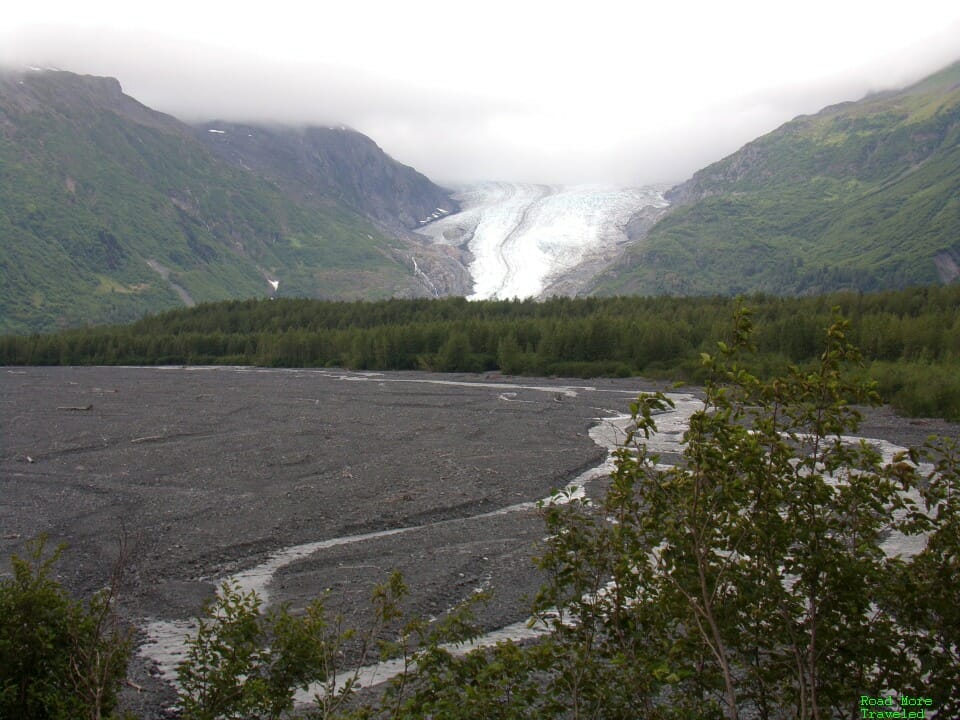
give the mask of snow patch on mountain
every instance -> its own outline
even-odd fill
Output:
[[[474,258],[468,267],[475,287],[469,299],[540,297],[556,281],[576,271],[578,266],[615,257],[627,239],[624,229],[631,217],[644,207],[665,207],[668,203],[657,189],[647,187],[633,188],[602,186],[556,186],[493,182],[461,187],[454,197],[461,205],[461,213],[427,218],[428,224],[418,231],[436,243],[465,247]]]

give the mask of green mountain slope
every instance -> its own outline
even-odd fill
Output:
[[[446,214],[456,212],[459,208],[446,191],[412,168],[401,164],[389,157],[367,136],[344,127],[291,127],[276,125],[255,125],[216,121],[195,126],[196,137],[218,156],[239,167],[251,169],[302,200],[333,199],[354,209],[393,233],[421,228],[421,221],[440,209]]]
[[[413,273],[407,251],[358,209],[328,196],[306,202],[259,175],[224,161],[197,140],[193,129],[124,95],[117,80],[54,72],[23,72],[0,73],[0,333],[35,331],[74,325],[135,319],[147,312],[208,300],[268,295],[272,290],[267,279],[280,281],[280,294],[325,298],[370,298],[427,294]]]
[[[839,289],[868,290],[955,281],[960,273],[960,62],[905,90],[869,96],[862,101],[830,106],[816,115],[799,117],[704,170],[666,195],[675,206],[609,270],[597,278],[592,291],[599,293],[731,294],[756,291],[797,294]]]

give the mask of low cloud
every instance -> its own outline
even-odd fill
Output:
[[[960,23],[955,22],[939,34],[815,78],[757,85],[747,91],[739,80],[726,95],[704,61],[649,70],[610,62],[601,68],[563,64],[553,71],[548,63],[535,72],[534,57],[517,64],[517,84],[485,82],[466,76],[473,66],[463,66],[462,81],[450,80],[452,73],[414,73],[400,77],[389,70],[389,52],[363,67],[313,59],[278,57],[270,45],[233,48],[138,28],[33,25],[0,37],[0,63],[52,66],[76,72],[118,77],[126,92],[145,104],[193,123],[215,119],[302,124],[347,125],[369,135],[396,159],[446,183],[491,179],[554,183],[600,182],[626,184],[677,182],[798,114],[816,112],[826,104],[856,99],[871,91],[904,85],[956,59]],[[501,66],[496,77],[509,78],[508,65]]]

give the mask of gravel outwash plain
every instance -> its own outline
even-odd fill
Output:
[[[124,535],[129,547],[122,611],[129,620],[192,618],[221,578],[256,565],[272,553],[292,545],[395,528],[416,528],[401,534],[330,548],[280,569],[270,586],[271,600],[299,606],[328,591],[330,606],[362,622],[371,588],[399,568],[411,589],[410,608],[427,616],[437,615],[481,588],[491,591],[494,599],[478,611],[481,624],[491,630],[523,619],[541,579],[530,562],[545,529],[535,510],[474,518],[502,507],[542,499],[606,457],[587,434],[598,418],[626,412],[637,393],[655,386],[642,380],[563,380],[413,373],[363,374],[337,370],[273,370],[250,368],[65,368],[0,368],[0,573],[8,572],[7,558],[41,533],[69,546],[59,567],[60,579],[74,592],[90,594],[106,582]],[[958,426],[931,420],[902,420],[883,408],[868,411],[861,434],[907,445],[920,443],[929,434],[958,435]],[[124,704],[143,718],[161,718],[174,697],[147,661],[136,655],[130,675],[143,691],[124,690]]]

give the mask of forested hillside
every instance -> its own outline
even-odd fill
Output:
[[[869,96],[861,101],[835,105],[810,116],[801,116],[697,173],[694,177],[666,194],[675,207],[612,268],[598,278],[593,288],[596,293],[688,294],[762,292],[805,294],[842,289],[869,291],[929,283],[951,283],[960,278],[960,62],[904,90]]]
[[[365,370],[502,371],[506,373],[568,376],[639,375],[701,382],[700,352],[711,352],[728,333],[738,300],[728,298],[618,297],[530,301],[467,301],[461,298],[348,302],[325,302],[294,299],[231,301],[172,311],[128,325],[85,329],[46,335],[0,338],[0,363],[11,365],[50,364],[220,364],[301,367],[339,366]],[[851,340],[863,349],[869,374],[879,381],[883,396],[906,412],[960,419],[960,285],[868,294],[844,293],[793,299],[756,295],[742,302],[754,311],[758,352],[753,361],[756,371],[766,376],[783,371],[787,365],[815,362],[835,306],[852,321]]]
[[[153,111],[123,93],[117,80],[50,71],[0,72],[0,317],[0,332],[27,332],[96,323],[129,321],[151,312],[198,302],[240,297],[263,297],[271,293],[270,279],[281,283],[282,291],[297,296],[328,298],[370,298],[429,294],[414,272],[407,243],[391,237],[377,221],[363,214],[399,212],[408,200],[400,187],[392,190],[387,206],[364,206],[360,197],[347,202],[335,194],[336,176],[309,196],[292,194],[271,179],[222,160],[196,138],[194,129],[167,115]],[[433,203],[439,190],[411,169],[393,162],[369,141],[364,158],[367,168],[388,167],[395,182],[428,182],[422,202]],[[420,266],[430,265],[421,249]]]

